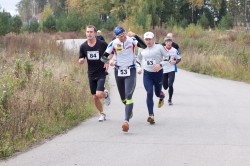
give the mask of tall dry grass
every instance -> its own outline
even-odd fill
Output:
[[[250,40],[250,32],[238,31],[205,31],[197,26],[191,25],[185,29],[177,28],[173,29],[175,36],[175,40],[180,46],[182,54],[182,61],[178,66],[184,69],[195,72],[229,79],[242,81],[250,83],[250,46],[249,48]]]
[[[162,43],[164,40],[164,38],[168,32],[173,32],[175,42],[179,44],[181,51],[182,61],[178,65],[179,67],[189,71],[225,78],[229,79],[242,81],[250,83],[250,46],[249,48],[250,40],[250,32],[231,30],[233,31],[217,31],[219,30],[211,31],[204,30],[199,26],[191,24],[185,29],[177,26],[168,29],[156,28],[154,30],[150,30],[155,34],[157,43]]]
[[[10,35],[0,38],[0,127],[0,159],[9,156],[15,152],[26,148],[33,143],[62,132],[80,122],[95,112],[93,106],[89,91],[86,72],[87,68],[78,64],[78,56],[63,49],[63,46],[56,44],[56,38],[61,39],[65,37],[61,35],[57,35],[44,34],[23,34],[18,36]]]

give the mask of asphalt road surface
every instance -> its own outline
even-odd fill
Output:
[[[120,100],[114,77],[113,70],[110,69],[109,80],[111,96],[111,105],[104,108],[108,119],[104,122],[98,122],[98,116],[95,116],[85,121],[65,134],[57,136],[41,145],[32,148],[26,152],[17,155],[4,161],[0,162],[0,166],[250,166],[250,85],[245,83],[221,79],[180,70],[176,74],[176,79],[174,85],[173,105],[169,106],[166,101],[163,107],[159,109],[157,107],[158,98],[154,97],[155,105],[155,125],[149,125],[146,121],[148,116],[146,104],[146,93],[142,81],[142,75],[138,75],[136,89],[134,95],[134,116],[130,122],[130,129],[128,133],[122,132],[121,126],[124,119],[124,106]]]

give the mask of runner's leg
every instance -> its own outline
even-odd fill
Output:
[[[154,105],[153,98],[153,86],[152,73],[144,70],[143,81],[145,89],[147,93],[146,104],[147,102],[148,111],[149,115],[154,115],[153,109]]]
[[[132,113],[133,107],[133,102],[132,98],[133,94],[136,84],[136,70],[137,69],[134,68],[130,69],[130,76],[125,78],[125,95],[126,99],[125,114],[125,120],[128,121],[129,121],[130,118]]]

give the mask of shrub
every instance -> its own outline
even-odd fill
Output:
[[[22,21],[20,17],[21,16],[14,16],[12,19],[12,26],[11,31],[17,34],[19,34],[21,31],[22,25]]]
[[[209,27],[209,21],[206,16],[207,15],[203,14],[200,19],[199,21],[199,25],[205,29],[208,29]]]
[[[46,32],[55,32],[56,30],[56,20],[54,16],[50,15],[49,15],[43,23],[43,31]]]
[[[0,12],[0,36],[3,36],[10,32],[11,26],[11,17],[10,13],[4,12]]]
[[[201,36],[202,32],[204,32],[202,28],[201,27],[201,26],[193,24],[188,24],[190,25],[186,28],[185,32],[186,30],[186,35],[187,37],[196,38],[200,36]]]
[[[224,15],[219,23],[218,28],[222,30],[227,30],[232,28],[233,26],[233,19],[228,15],[225,16]]]
[[[39,24],[37,20],[38,19],[33,18],[33,20],[32,18],[28,26],[28,31],[29,33],[34,32],[38,32],[39,30]]]
[[[185,18],[181,20],[179,24],[182,28],[184,28],[188,27],[188,20]]]

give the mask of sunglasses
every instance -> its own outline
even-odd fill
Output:
[[[115,37],[120,38],[121,38],[125,36],[127,34],[124,33],[122,34],[121,34]]]

